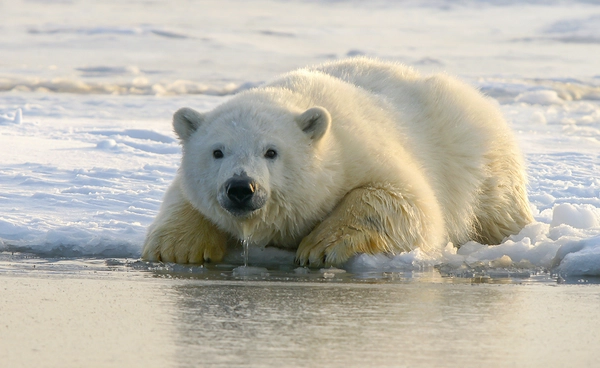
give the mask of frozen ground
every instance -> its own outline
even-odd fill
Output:
[[[0,250],[6,251],[1,263],[2,271],[13,272],[30,267],[27,258],[9,256],[11,252],[34,253],[42,264],[61,257],[97,257],[110,264],[112,258],[139,258],[145,229],[155,215],[164,192],[176,172],[181,150],[171,130],[170,117],[182,105],[205,111],[226,100],[234,92],[251,87],[290,69],[346,56],[365,55],[408,63],[425,72],[446,71],[465,79],[496,100],[517,134],[529,165],[530,198],[537,221],[496,248],[470,242],[457,252],[451,246],[439,257],[428,257],[417,251],[391,258],[358,256],[344,267],[352,273],[417,271],[437,266],[443,275],[498,277],[507,276],[530,277],[550,270],[565,277],[600,277],[600,10],[600,6],[586,1],[503,1],[499,6],[490,1],[284,1],[106,1],[100,2],[39,0],[0,2]],[[253,250],[250,261],[265,257],[274,262],[286,264],[293,255]]]

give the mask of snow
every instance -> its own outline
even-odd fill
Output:
[[[553,227],[559,226],[563,224],[580,229],[595,228],[599,226],[600,213],[599,209],[589,205],[573,205],[568,203],[564,203],[554,207],[552,219],[550,226]]]
[[[530,104],[548,105],[559,104],[559,105],[564,103],[564,100],[559,97],[557,91],[547,90],[542,90],[538,91],[534,91],[526,92],[519,94],[515,100],[518,102],[522,102]]]
[[[343,268],[351,273],[417,271],[437,267],[443,275],[458,276],[480,272],[490,275],[526,275],[548,270],[566,276],[600,276],[600,75],[597,68],[600,39],[600,6],[586,1],[503,1],[500,5],[484,0],[468,2],[433,0],[424,2],[381,0],[373,2],[313,1],[309,2],[262,0],[253,2],[219,1],[148,2],[139,0],[97,2],[44,0],[3,2],[0,29],[0,181],[0,250],[32,252],[41,257],[139,257],[146,228],[156,215],[162,196],[177,170],[181,152],[170,125],[171,114],[183,105],[207,111],[239,92],[297,67],[352,55],[365,55],[407,63],[426,73],[441,71],[459,76],[495,99],[517,134],[528,164],[530,201],[536,222],[494,247],[471,242],[457,250],[451,245],[438,255],[427,255],[419,250],[390,257],[361,255],[354,257]],[[272,249],[250,249],[250,263],[262,260],[265,264],[291,263],[294,254]],[[233,251],[228,261],[240,262],[240,255]]]

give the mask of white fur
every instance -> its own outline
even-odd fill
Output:
[[[531,220],[524,188],[526,184],[522,160],[512,134],[494,104],[465,84],[445,75],[421,76],[411,69],[397,64],[357,58],[291,72],[264,86],[241,93],[207,114],[186,113],[193,121],[193,133],[176,125],[176,130],[182,132],[183,158],[177,178],[172,185],[184,194],[176,198],[188,201],[210,221],[235,238],[250,236],[257,245],[271,244],[292,249],[330,214],[343,197],[353,189],[373,186],[391,188],[419,212],[419,223],[405,219],[389,232],[419,232],[426,250],[438,250],[450,240],[458,245],[477,237],[476,232],[485,233],[481,238],[497,242]],[[231,215],[220,206],[218,201],[219,189],[225,181],[244,171],[269,193],[266,205],[251,216],[242,220]],[[300,129],[297,120],[303,112],[320,105],[330,114],[331,122],[317,139]],[[279,153],[276,160],[265,160],[264,151],[273,148]],[[153,226],[169,217],[168,206],[163,207]],[[411,245],[390,245],[386,251],[392,252],[409,249]],[[216,161],[211,154],[216,149],[223,150],[224,158]]]

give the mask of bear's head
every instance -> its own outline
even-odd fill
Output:
[[[239,238],[251,235],[254,241],[266,243],[284,241],[304,235],[307,226],[313,226],[322,211],[321,198],[327,197],[327,182],[331,180],[327,173],[326,148],[320,147],[331,125],[331,116],[325,108],[316,106],[307,109],[291,108],[286,104],[250,95],[235,98],[207,113],[201,113],[189,108],[183,108],[174,113],[173,126],[182,143],[183,153],[180,173],[183,192],[193,206],[224,230]]]

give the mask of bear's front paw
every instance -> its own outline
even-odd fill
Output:
[[[427,243],[423,241],[421,234],[427,234],[429,229],[424,228],[424,217],[418,206],[396,191],[388,185],[368,186],[355,189],[347,194],[327,218],[302,240],[297,251],[296,259],[300,264],[315,267],[325,265],[340,266],[355,254],[364,253],[373,255],[379,253],[394,254],[400,251],[408,251]]]
[[[342,225],[336,227],[329,224],[323,223],[301,241],[296,254],[296,260],[299,264],[312,267],[329,266],[334,266],[339,267],[355,254],[362,253],[366,253],[373,254],[385,251],[385,247],[377,243],[372,232],[367,229],[360,229],[354,226]]]
[[[216,262],[221,261],[226,252],[227,240],[225,236],[219,232],[209,233],[211,232],[181,233],[176,230],[163,228],[159,227],[151,231],[148,235],[145,242],[142,254],[143,260],[182,263],[204,264],[206,262]]]

